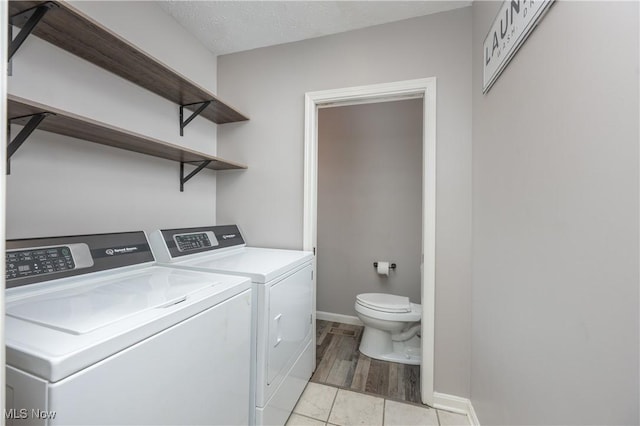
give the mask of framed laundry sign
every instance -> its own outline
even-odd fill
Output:
[[[483,50],[483,94],[488,91],[520,47],[548,10],[555,0],[504,0],[502,5],[484,41]]]

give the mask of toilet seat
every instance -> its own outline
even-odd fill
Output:
[[[422,311],[422,307],[420,304],[410,303],[410,312],[386,312],[370,308],[356,301],[355,305],[355,309],[358,313],[375,319],[387,321],[413,322],[417,322],[421,320]]]
[[[394,295],[390,294],[374,293],[363,293],[356,296],[356,303],[368,308],[387,313],[406,313],[411,312],[411,304],[408,297]]]

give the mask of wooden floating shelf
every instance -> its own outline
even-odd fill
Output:
[[[51,113],[39,124],[38,129],[83,140],[178,162],[195,163],[210,162],[205,168],[216,170],[247,169],[246,165],[225,160],[136,133],[88,118],[12,95],[8,95],[8,118],[12,123],[24,125],[28,122],[31,116],[42,113]]]
[[[175,71],[64,1],[18,1],[14,0],[9,2],[9,12],[12,16],[46,3],[53,4],[51,8],[33,30],[33,34],[92,63],[153,92],[177,104],[182,105],[191,110],[197,109],[199,105],[189,106],[189,104],[211,101],[210,105],[199,114],[212,122],[219,124],[249,120],[246,116],[219,99],[213,94]],[[26,23],[26,18],[14,19],[13,25],[21,27]]]

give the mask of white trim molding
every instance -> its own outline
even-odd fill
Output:
[[[8,59],[6,46],[8,46],[8,1],[0,1],[0,46],[4,47],[0,51],[0,63],[2,64],[0,74],[0,123],[7,123],[7,67]],[[6,228],[5,222],[6,216],[6,147],[9,141],[7,139],[7,131],[2,131],[0,135],[0,146],[4,147],[0,151],[0,199],[1,203],[0,212],[0,250],[3,254],[5,250]],[[4,298],[6,282],[5,282],[4,273],[0,279],[0,340],[4,343],[5,339],[4,331],[5,307]],[[5,369],[0,370],[0,412],[5,413],[5,386],[6,382]],[[0,349],[0,365],[5,365],[5,344]],[[0,257],[0,267],[4,272],[5,268],[5,256]]]
[[[475,426],[480,426],[474,407],[469,399],[452,395],[434,392],[434,399],[433,408],[440,409],[453,412],[467,415],[470,425]]]
[[[436,77],[428,78],[305,93],[304,173],[303,249],[315,252],[317,237],[318,120],[318,108],[417,98],[423,98],[423,200],[422,253],[423,257],[422,270],[422,353],[421,376],[421,399],[424,404],[432,405],[434,396],[435,314],[435,244],[436,222]]]
[[[360,326],[364,325],[357,316],[353,316],[340,314],[328,312],[320,311],[316,311],[316,319],[321,320],[327,321]]]

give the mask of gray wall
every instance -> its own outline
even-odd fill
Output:
[[[500,3],[473,2],[473,291],[471,399],[482,424],[638,424],[638,318],[638,220],[639,214],[638,2],[557,2],[487,95],[482,95],[482,43]]]
[[[438,391],[463,396],[469,396],[471,197],[471,8],[452,11],[320,38],[218,57],[218,94],[252,117],[249,123],[218,126],[219,154],[249,164],[247,172],[218,175],[217,198],[218,223],[240,223],[250,244],[287,248],[302,248],[304,92],[437,76],[437,161],[436,322],[435,387]]]
[[[40,131],[36,131],[12,158],[12,174],[7,177],[7,238],[119,231],[210,224],[215,222],[215,200],[216,180],[214,172],[205,171],[188,183],[184,193],[179,192],[179,164]],[[9,93],[17,95],[163,140],[213,154],[216,150],[216,124],[197,118],[187,127],[185,137],[180,138],[178,124],[178,106],[154,94],[35,37],[30,37],[13,58],[13,74],[8,80]],[[76,7],[184,75],[212,91],[216,90],[216,58],[155,4],[147,2],[73,2]],[[20,129],[15,126],[13,136]]]
[[[318,116],[318,206],[317,271],[317,310],[355,316],[354,303],[357,294],[370,292],[387,293],[410,297],[412,302],[420,304],[420,279],[422,212],[422,153],[423,99],[319,109]],[[377,274],[373,264],[374,260],[395,261],[398,267],[387,276]]]

